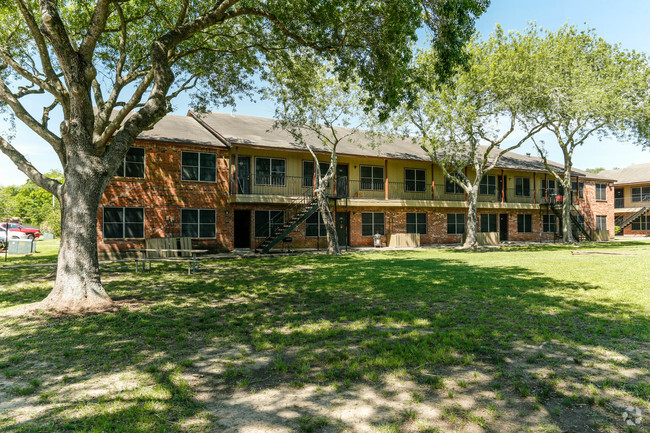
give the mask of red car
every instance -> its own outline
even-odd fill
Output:
[[[33,239],[40,237],[41,233],[39,229],[32,229],[26,228],[19,224],[15,223],[9,223],[9,230],[12,230],[21,232],[26,233],[28,238]],[[6,228],[7,223],[0,223],[0,227]]]

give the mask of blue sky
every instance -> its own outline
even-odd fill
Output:
[[[625,48],[650,53],[650,0],[620,0],[616,1],[594,0],[493,0],[487,12],[477,21],[477,29],[485,36],[492,32],[497,22],[506,30],[522,31],[532,21],[545,28],[555,30],[567,22],[582,28],[595,28],[598,34],[611,43],[619,43]],[[637,146],[631,143],[622,143],[615,140],[603,140],[591,139],[574,153],[574,167],[583,168],[604,167],[608,169],[616,167],[620,168],[633,164],[650,162],[650,151],[643,151]],[[35,134],[18,123],[12,143],[40,170],[44,172],[54,168],[60,168],[57,157],[48,145]],[[7,157],[0,153],[0,185],[21,184],[25,182],[26,178]],[[244,101],[235,108],[237,113],[257,116],[272,117],[274,111],[271,103]],[[550,158],[558,161],[562,160],[561,154],[554,143],[552,136],[544,137]],[[185,115],[189,106],[189,99],[181,98],[175,102],[175,113]],[[6,135],[8,126],[4,119],[0,117],[0,133]],[[532,145],[524,145],[518,152],[534,152]]]

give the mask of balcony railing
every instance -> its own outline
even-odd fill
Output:
[[[650,194],[632,194],[631,196],[631,200],[633,203],[637,203],[650,202]]]
[[[466,196],[464,191],[460,193],[446,192],[444,184],[436,186],[434,192],[430,183],[410,181],[406,182],[394,182],[382,180],[349,180],[344,176],[331,181],[326,193],[331,197],[357,199],[386,200],[398,200],[451,201],[466,202]],[[247,177],[240,177],[237,183],[233,185],[231,193],[246,195],[263,195],[289,197],[298,197],[313,189],[312,180],[301,176],[292,176],[270,175],[260,176],[251,175]],[[479,203],[487,203],[558,204],[562,203],[565,197],[552,190],[525,190],[513,188],[509,188],[503,191],[497,189],[491,194],[479,194],[478,199]]]
[[[231,190],[236,188],[236,191],[231,191],[231,193],[246,195],[266,195],[290,197],[296,197],[301,196],[310,190],[314,189],[312,180],[298,176],[265,175],[259,176],[251,175],[248,177],[239,177],[235,186],[231,187]],[[328,196],[340,195],[345,196],[347,191],[347,183],[345,178],[339,178],[339,179],[331,181],[327,189]]]
[[[615,208],[624,208],[624,198],[615,198],[614,202]]]

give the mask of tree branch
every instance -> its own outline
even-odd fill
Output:
[[[225,14],[224,19],[225,20],[239,16],[247,15],[265,18],[275,25],[285,36],[295,41],[299,44],[313,49],[318,52],[334,51],[341,44],[333,44],[322,46],[314,42],[306,40],[296,33],[290,30],[281,22],[277,16],[269,12],[259,8],[241,8]]]
[[[62,163],[65,167],[65,151],[61,139],[40,123],[28,112],[6,85],[4,81],[0,77],[0,100],[4,101],[12,110],[17,117],[26,125],[49,143],[53,147]]]
[[[86,34],[79,48],[79,52],[82,57],[88,64],[92,64],[92,59],[97,42],[103,31],[110,11],[109,5],[112,0],[98,0],[93,10],[93,14],[90,22],[86,30]]]
[[[17,4],[23,16],[38,50],[41,63],[47,80],[56,90],[57,94],[55,95],[60,101],[64,107],[68,107],[68,95],[52,65],[50,56],[45,38],[43,36],[26,0],[17,0]]]
[[[60,195],[62,190],[62,184],[57,181],[58,180],[48,178],[41,173],[14,147],[2,137],[0,137],[0,150],[11,159],[18,169],[26,175],[36,184],[61,199]]]

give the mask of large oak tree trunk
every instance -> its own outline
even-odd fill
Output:
[[[97,248],[97,215],[102,195],[109,178],[105,173],[98,173],[90,167],[91,163],[86,160],[86,164],[74,163],[67,165],[78,169],[65,170],[66,179],[60,199],[62,216],[62,233],[54,288],[40,306],[47,309],[66,311],[85,311],[103,309],[113,304],[103,288],[100,277]]]
[[[466,228],[466,237],[462,248],[475,249],[478,247],[477,234],[477,225],[478,220],[477,215],[478,187],[478,185],[473,185],[468,194],[468,208]]]

